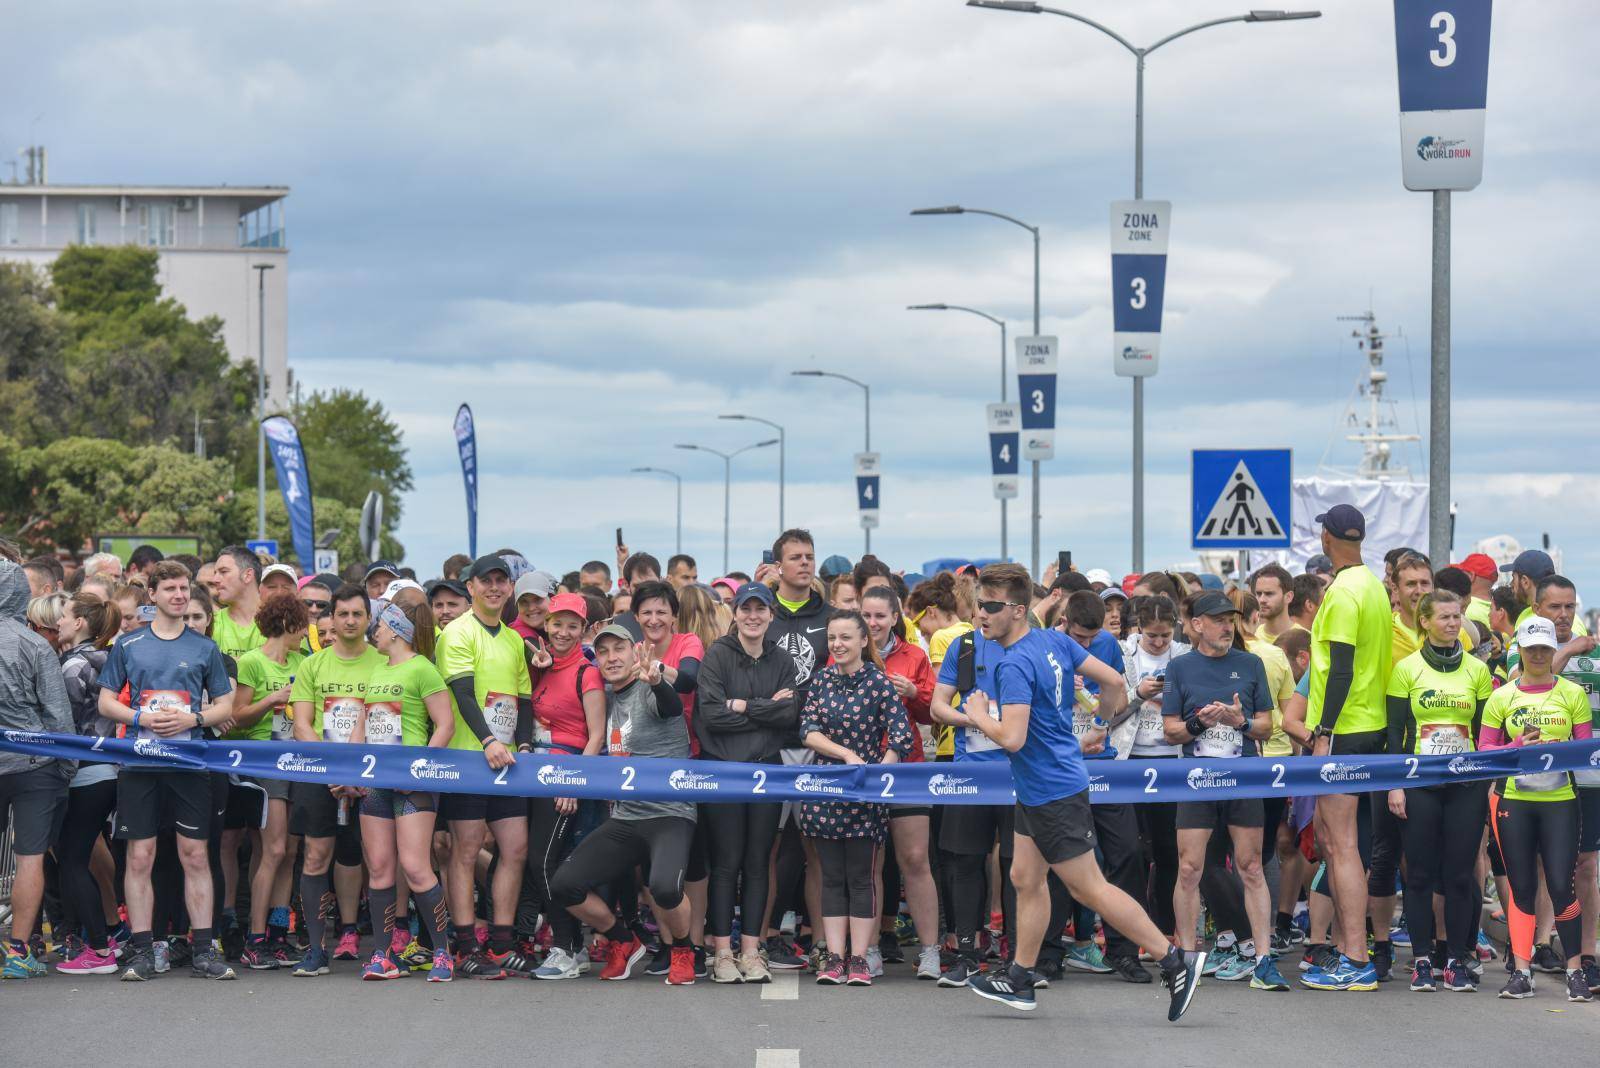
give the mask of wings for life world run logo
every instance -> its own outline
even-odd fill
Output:
[[[139,755],[149,757],[177,758],[181,755],[177,750],[156,740],[142,738],[135,741],[133,750]]]
[[[1189,788],[1196,791],[1212,789],[1236,787],[1239,783],[1236,776],[1224,770],[1202,767],[1191,768],[1186,777],[1186,783]]]
[[[276,766],[279,771],[290,773],[301,773],[328,774],[328,767],[312,757],[292,752],[286,752],[279,755],[276,761]]]
[[[419,758],[411,763],[408,770],[412,778],[420,780],[460,780],[460,772],[454,769],[454,765],[440,762],[425,758]]]
[[[54,745],[53,740],[42,734],[32,732],[12,730],[6,730],[3,735],[6,741],[19,744]]]
[[[1466,145],[1464,139],[1450,139],[1430,135],[1422,138],[1418,143],[1416,151],[1419,158],[1425,161],[1471,158],[1472,149]]]
[[[973,779],[940,773],[931,776],[927,783],[928,792],[935,796],[965,796],[976,795],[979,790]]]
[[[718,790],[720,785],[712,775],[685,769],[676,769],[668,775],[668,784],[670,788],[677,791],[702,789],[707,790]]]
[[[1105,775],[1090,774],[1089,790],[1090,794],[1110,792],[1110,784]]]
[[[1450,773],[1456,775],[1464,775],[1489,770],[1489,764],[1472,756],[1463,756],[1452,757],[1446,766]]]
[[[815,775],[810,773],[800,773],[794,780],[794,788],[799,792],[811,794],[823,794],[842,795],[846,792],[843,785],[827,777]],[[932,790],[932,779],[929,784]]]
[[[1596,750],[1589,756],[1589,763],[1591,767],[1600,768],[1600,750]]]
[[[1365,769],[1365,764],[1345,764],[1333,762],[1322,764],[1318,776],[1326,783],[1346,783],[1367,781],[1371,779],[1373,773]]]
[[[550,786],[588,786],[587,777],[580,771],[547,764],[540,767],[536,775],[537,781],[543,785]]]
[[[1151,361],[1153,357],[1151,350],[1143,346],[1125,345],[1122,349],[1120,354],[1122,361],[1126,363]]]

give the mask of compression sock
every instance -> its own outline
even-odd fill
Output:
[[[419,934],[427,941],[430,949],[436,950],[448,946],[446,929],[448,922],[447,910],[443,900],[442,884],[437,881],[432,887],[424,891],[413,891],[413,899],[416,904],[422,924]]]
[[[335,896],[331,888],[330,872],[325,871],[319,874],[302,873],[300,890],[305,916],[306,928],[312,950],[324,948],[326,916],[335,903]]]
[[[384,888],[369,887],[369,910],[374,929],[374,942],[376,947],[388,947],[394,938],[397,891],[395,885]]]
[[[221,910],[222,926],[222,930],[227,930],[237,927],[237,916],[236,909],[231,907],[225,907]]]
[[[285,906],[276,906],[269,910],[267,922],[267,934],[269,939],[274,942],[282,942],[287,940],[290,918],[289,909]]]

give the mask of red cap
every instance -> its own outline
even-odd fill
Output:
[[[1452,565],[1473,576],[1488,580],[1494,580],[1498,575],[1499,570],[1492,558],[1485,554],[1476,552],[1470,554],[1461,561]]]
[[[1131,596],[1134,588],[1142,577],[1140,574],[1130,573],[1125,575],[1121,581],[1121,587],[1123,592]]]
[[[583,596],[573,593],[561,593],[551,598],[548,607],[549,614],[568,612],[576,615],[587,623],[587,602]]]

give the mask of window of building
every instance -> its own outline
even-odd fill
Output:
[[[175,204],[145,204],[139,206],[139,244],[147,246],[160,247],[172,246],[175,242],[175,221],[176,213]]]
[[[92,204],[79,204],[76,209],[77,219],[76,242],[83,245],[92,245],[96,243],[96,207]]]
[[[0,203],[0,246],[14,246],[20,244],[19,205],[13,203]]]

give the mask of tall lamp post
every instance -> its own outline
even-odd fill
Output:
[[[633,473],[655,473],[672,477],[676,483],[676,522],[675,553],[682,554],[682,476],[675,472],[650,466],[642,466],[631,469]]]
[[[791,375],[805,377],[832,378],[852,384],[862,389],[864,393],[864,452],[871,453],[870,434],[870,386],[852,377],[838,373],[816,370],[794,370]],[[871,554],[871,528],[864,528],[864,554]]]
[[[756,422],[778,430],[779,454],[779,485],[778,532],[780,533],[787,529],[785,522],[785,495],[786,433],[784,427],[773,421],[764,418],[742,414],[725,414],[718,417],[724,420],[736,420]]]
[[[1206,28],[1235,22],[1256,23],[1291,21],[1319,18],[1321,11],[1254,10],[1243,14],[1204,21],[1174,32],[1145,47],[1139,47],[1097,21],[1076,13],[1021,0],[967,0],[967,6],[1029,14],[1052,14],[1082,23],[1110,37],[1130,52],[1136,59],[1134,199],[1143,199],[1144,74],[1146,58],[1151,52],[1176,39]],[[1132,510],[1132,571],[1141,573],[1144,568],[1144,401],[1143,378],[1135,376],[1133,381]]]
[[[924,311],[958,311],[977,315],[1000,327],[1000,401],[1004,403],[1007,396],[1006,368],[1007,360],[1007,325],[1005,321],[977,309],[961,306],[938,303],[907,306],[907,310]],[[1002,496],[999,501],[1000,509],[1000,556],[1002,560],[1008,558],[1008,500]]]
[[[1040,330],[1040,229],[1007,214],[990,210],[969,208],[957,205],[917,209],[910,212],[912,216],[974,214],[989,216],[1011,223],[1030,232],[1033,239],[1034,280],[1033,285],[1033,336],[1038,337]],[[1032,501],[1031,531],[1032,539],[1031,562],[1033,576],[1040,575],[1040,526],[1041,518],[1039,461],[1034,459],[1031,463]]]
[[[264,424],[266,409],[265,342],[265,319],[264,282],[265,272],[274,269],[274,264],[257,264],[252,266],[258,275],[258,476],[257,540],[266,539],[265,499],[265,464],[266,454]]]
[[[677,444],[675,448],[710,453],[724,459],[725,468],[724,521],[723,556],[722,571],[725,575],[729,569],[729,537],[731,490],[731,459],[742,453],[755,449],[774,445],[780,442],[775,438],[748,445],[730,453],[704,446],[692,444]]]

